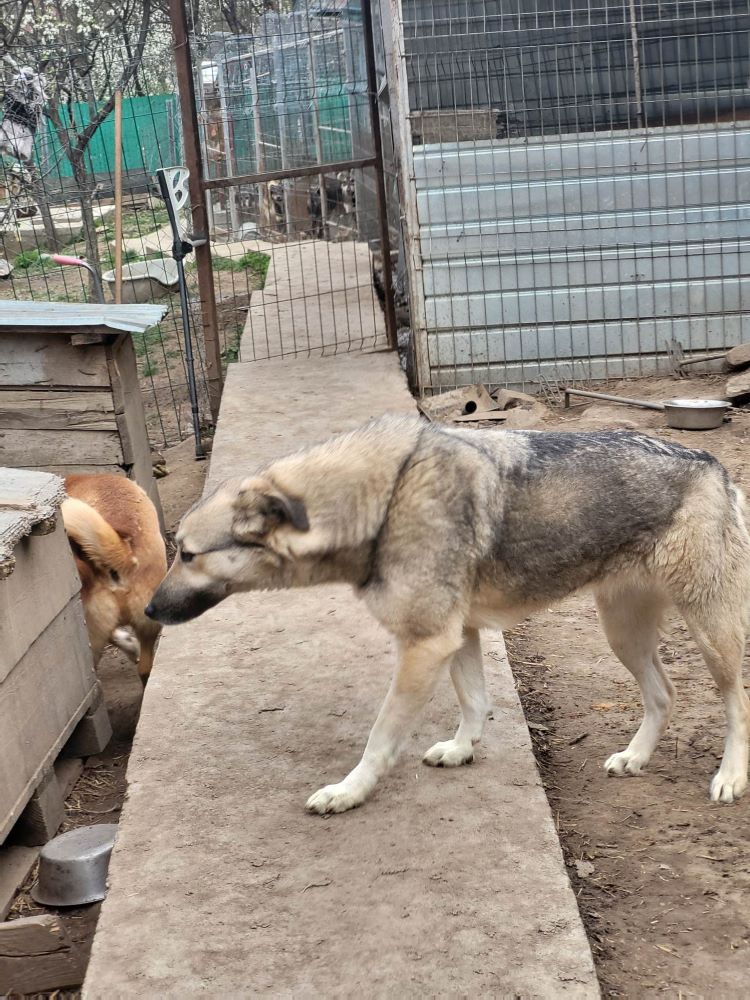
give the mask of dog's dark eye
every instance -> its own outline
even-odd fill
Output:
[[[181,555],[181,562],[188,563],[192,561],[194,557],[194,553],[187,552],[182,550]]]

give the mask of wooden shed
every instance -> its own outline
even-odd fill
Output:
[[[63,476],[72,472],[124,472],[150,495],[162,520],[161,508],[152,469],[151,456],[131,334],[144,332],[161,321],[166,307],[159,305],[116,305],[36,302],[0,302],[0,466],[45,470]]]
[[[65,496],[62,478],[40,472],[0,468],[0,845],[4,841],[36,791],[54,777],[53,766],[59,753],[89,711],[105,711],[94,667],[79,593],[80,581],[58,508]],[[54,822],[36,843],[54,834]],[[101,743],[106,743],[110,732],[104,712],[107,730]]]

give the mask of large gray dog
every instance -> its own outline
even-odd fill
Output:
[[[634,432],[564,433],[459,430],[427,424],[416,418],[383,417],[357,430],[278,461],[252,477],[223,484],[186,514],[178,533],[179,553],[146,613],[167,625],[192,619],[234,592],[303,586],[332,581],[351,583],[377,619],[398,639],[399,657],[393,680],[360,762],[342,782],[322,788],[308,800],[308,809],[317,813],[340,812],[361,804],[396,760],[400,745],[447,663],[462,711],[456,737],[431,747],[424,759],[430,765],[457,766],[471,761],[488,713],[478,632],[481,627],[508,628],[551,602],[588,586],[594,590],[601,621],[613,651],[639,682],[645,709],[643,722],[628,747],[605,761],[608,772],[637,774],[648,761],[669,722],[674,692],[657,653],[660,622],[671,604],[683,615],[725,700],[727,732],[723,761],[709,788],[712,799],[730,803],[747,788],[749,703],[741,676],[750,593],[750,546],[742,497],[721,464],[708,454]]]

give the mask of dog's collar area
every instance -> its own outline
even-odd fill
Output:
[[[237,548],[260,548],[264,547],[262,543],[258,542],[240,542],[236,541],[229,544],[212,547],[204,550],[194,552],[190,551],[186,551],[180,547],[179,552],[182,561],[189,563],[196,557],[212,553],[227,551]]]

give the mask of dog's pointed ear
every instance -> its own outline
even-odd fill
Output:
[[[242,483],[233,505],[234,515],[232,526],[232,535],[241,542],[264,537],[275,528],[283,524],[288,524],[297,530],[304,532],[310,530],[306,507],[301,499],[287,495],[263,478],[247,479]]]

